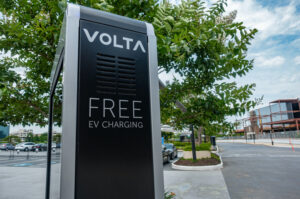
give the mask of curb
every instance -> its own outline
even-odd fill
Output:
[[[255,143],[251,143],[239,142],[240,141],[234,142],[221,142],[223,141],[217,143],[233,143],[244,144],[257,145],[266,146],[273,147],[286,148],[290,148],[292,147],[287,144],[288,143],[275,143],[274,141],[274,145],[272,145],[268,143],[257,143],[253,144]],[[300,148],[300,145],[296,144],[296,146],[294,143],[294,148]],[[286,144],[288,145],[279,145],[281,144]]]
[[[215,170],[223,168],[223,163],[222,158],[219,153],[215,152],[211,152],[219,156],[220,158],[221,163],[216,165],[206,166],[187,166],[177,165],[173,164],[175,163],[179,160],[176,160],[176,161],[172,163],[172,169],[178,170],[193,171],[200,171]]]

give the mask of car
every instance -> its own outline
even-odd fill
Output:
[[[3,143],[1,144],[0,145],[0,150],[14,150],[15,148],[12,144],[8,143]]]
[[[176,147],[175,148],[174,144],[170,143],[165,143],[164,146],[165,146],[167,151],[169,151],[170,155],[170,156],[172,160],[178,157],[178,151]]]
[[[26,151],[32,150],[32,149],[35,144],[36,143],[30,142],[22,142],[24,143],[20,143],[16,145],[15,150]]]
[[[41,143],[41,147],[42,151],[47,151],[48,145],[47,143]]]
[[[61,148],[61,143],[56,143],[56,148]]]
[[[32,148],[31,150],[34,151],[36,151],[37,148],[39,151],[46,151],[47,149],[47,145],[43,143],[37,143],[39,144],[35,144]]]
[[[167,152],[167,148],[163,145],[162,144],[162,149],[163,163],[167,163],[170,162],[170,154],[168,150]]]

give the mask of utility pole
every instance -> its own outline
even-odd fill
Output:
[[[272,136],[272,132],[270,130],[270,134],[271,144],[274,145],[274,144]]]

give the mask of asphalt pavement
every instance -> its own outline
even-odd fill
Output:
[[[3,199],[43,199],[45,196],[46,170],[46,168],[42,168],[20,167],[11,167],[13,166],[8,167],[0,166],[0,198]]]
[[[284,138],[273,138],[272,140],[270,139],[254,139],[256,140],[250,139],[247,140],[243,139],[218,139],[217,142],[220,143],[237,143],[254,144],[260,144],[269,146],[278,147],[295,148],[300,148],[300,139],[298,138],[290,138],[292,139]],[[272,142],[273,140],[273,144],[272,146]]]
[[[235,199],[281,199],[285,198],[290,199],[300,199],[300,191],[299,187],[300,183],[300,148],[296,148],[294,153],[290,148],[279,148],[260,145],[255,145],[232,143],[221,143],[219,144],[224,166],[223,170],[209,171],[183,171],[173,170],[169,164],[164,164],[164,181],[166,190],[175,192],[177,199],[197,199],[201,198],[206,199],[228,198]],[[1,152],[0,157],[0,190],[6,190],[0,194],[0,198],[20,198],[20,196],[27,196],[31,191],[35,192],[34,198],[39,198],[44,195],[43,187],[45,179],[46,156],[41,153],[38,156],[35,152],[30,153],[29,158],[24,152],[14,156],[9,155],[9,152]],[[59,166],[59,156],[54,156],[52,164]],[[18,192],[13,191],[18,189]],[[41,191],[36,192],[37,189]]]
[[[17,153],[16,151],[1,151],[0,154],[0,167],[27,167],[42,168],[46,168],[47,159],[46,152],[37,152],[39,153],[33,152],[21,152]],[[52,152],[52,164],[55,164],[60,163],[60,151],[57,150],[56,152]]]
[[[45,194],[46,171],[47,159],[47,152],[24,152],[22,151],[18,153],[15,151],[0,151],[0,199],[17,199],[21,198],[26,199],[39,199],[44,198]],[[51,164],[52,162],[51,171],[54,169],[60,168],[60,151],[56,150],[55,152],[52,152],[52,155]]]
[[[290,148],[278,148],[266,146],[232,143],[219,143],[219,144],[224,165],[222,171],[231,199],[296,199],[300,199],[300,191],[299,187],[300,183],[300,174],[299,170],[300,166],[300,148],[296,148],[294,153]]]

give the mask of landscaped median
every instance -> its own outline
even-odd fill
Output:
[[[197,159],[193,160],[191,143],[187,143],[186,146],[177,146],[183,150],[183,154],[181,158],[171,164],[173,169],[182,170],[211,170],[223,168],[223,163],[221,157],[218,153],[217,151],[211,151],[211,147],[210,143],[202,143],[201,145],[197,146],[196,147],[196,155]]]

